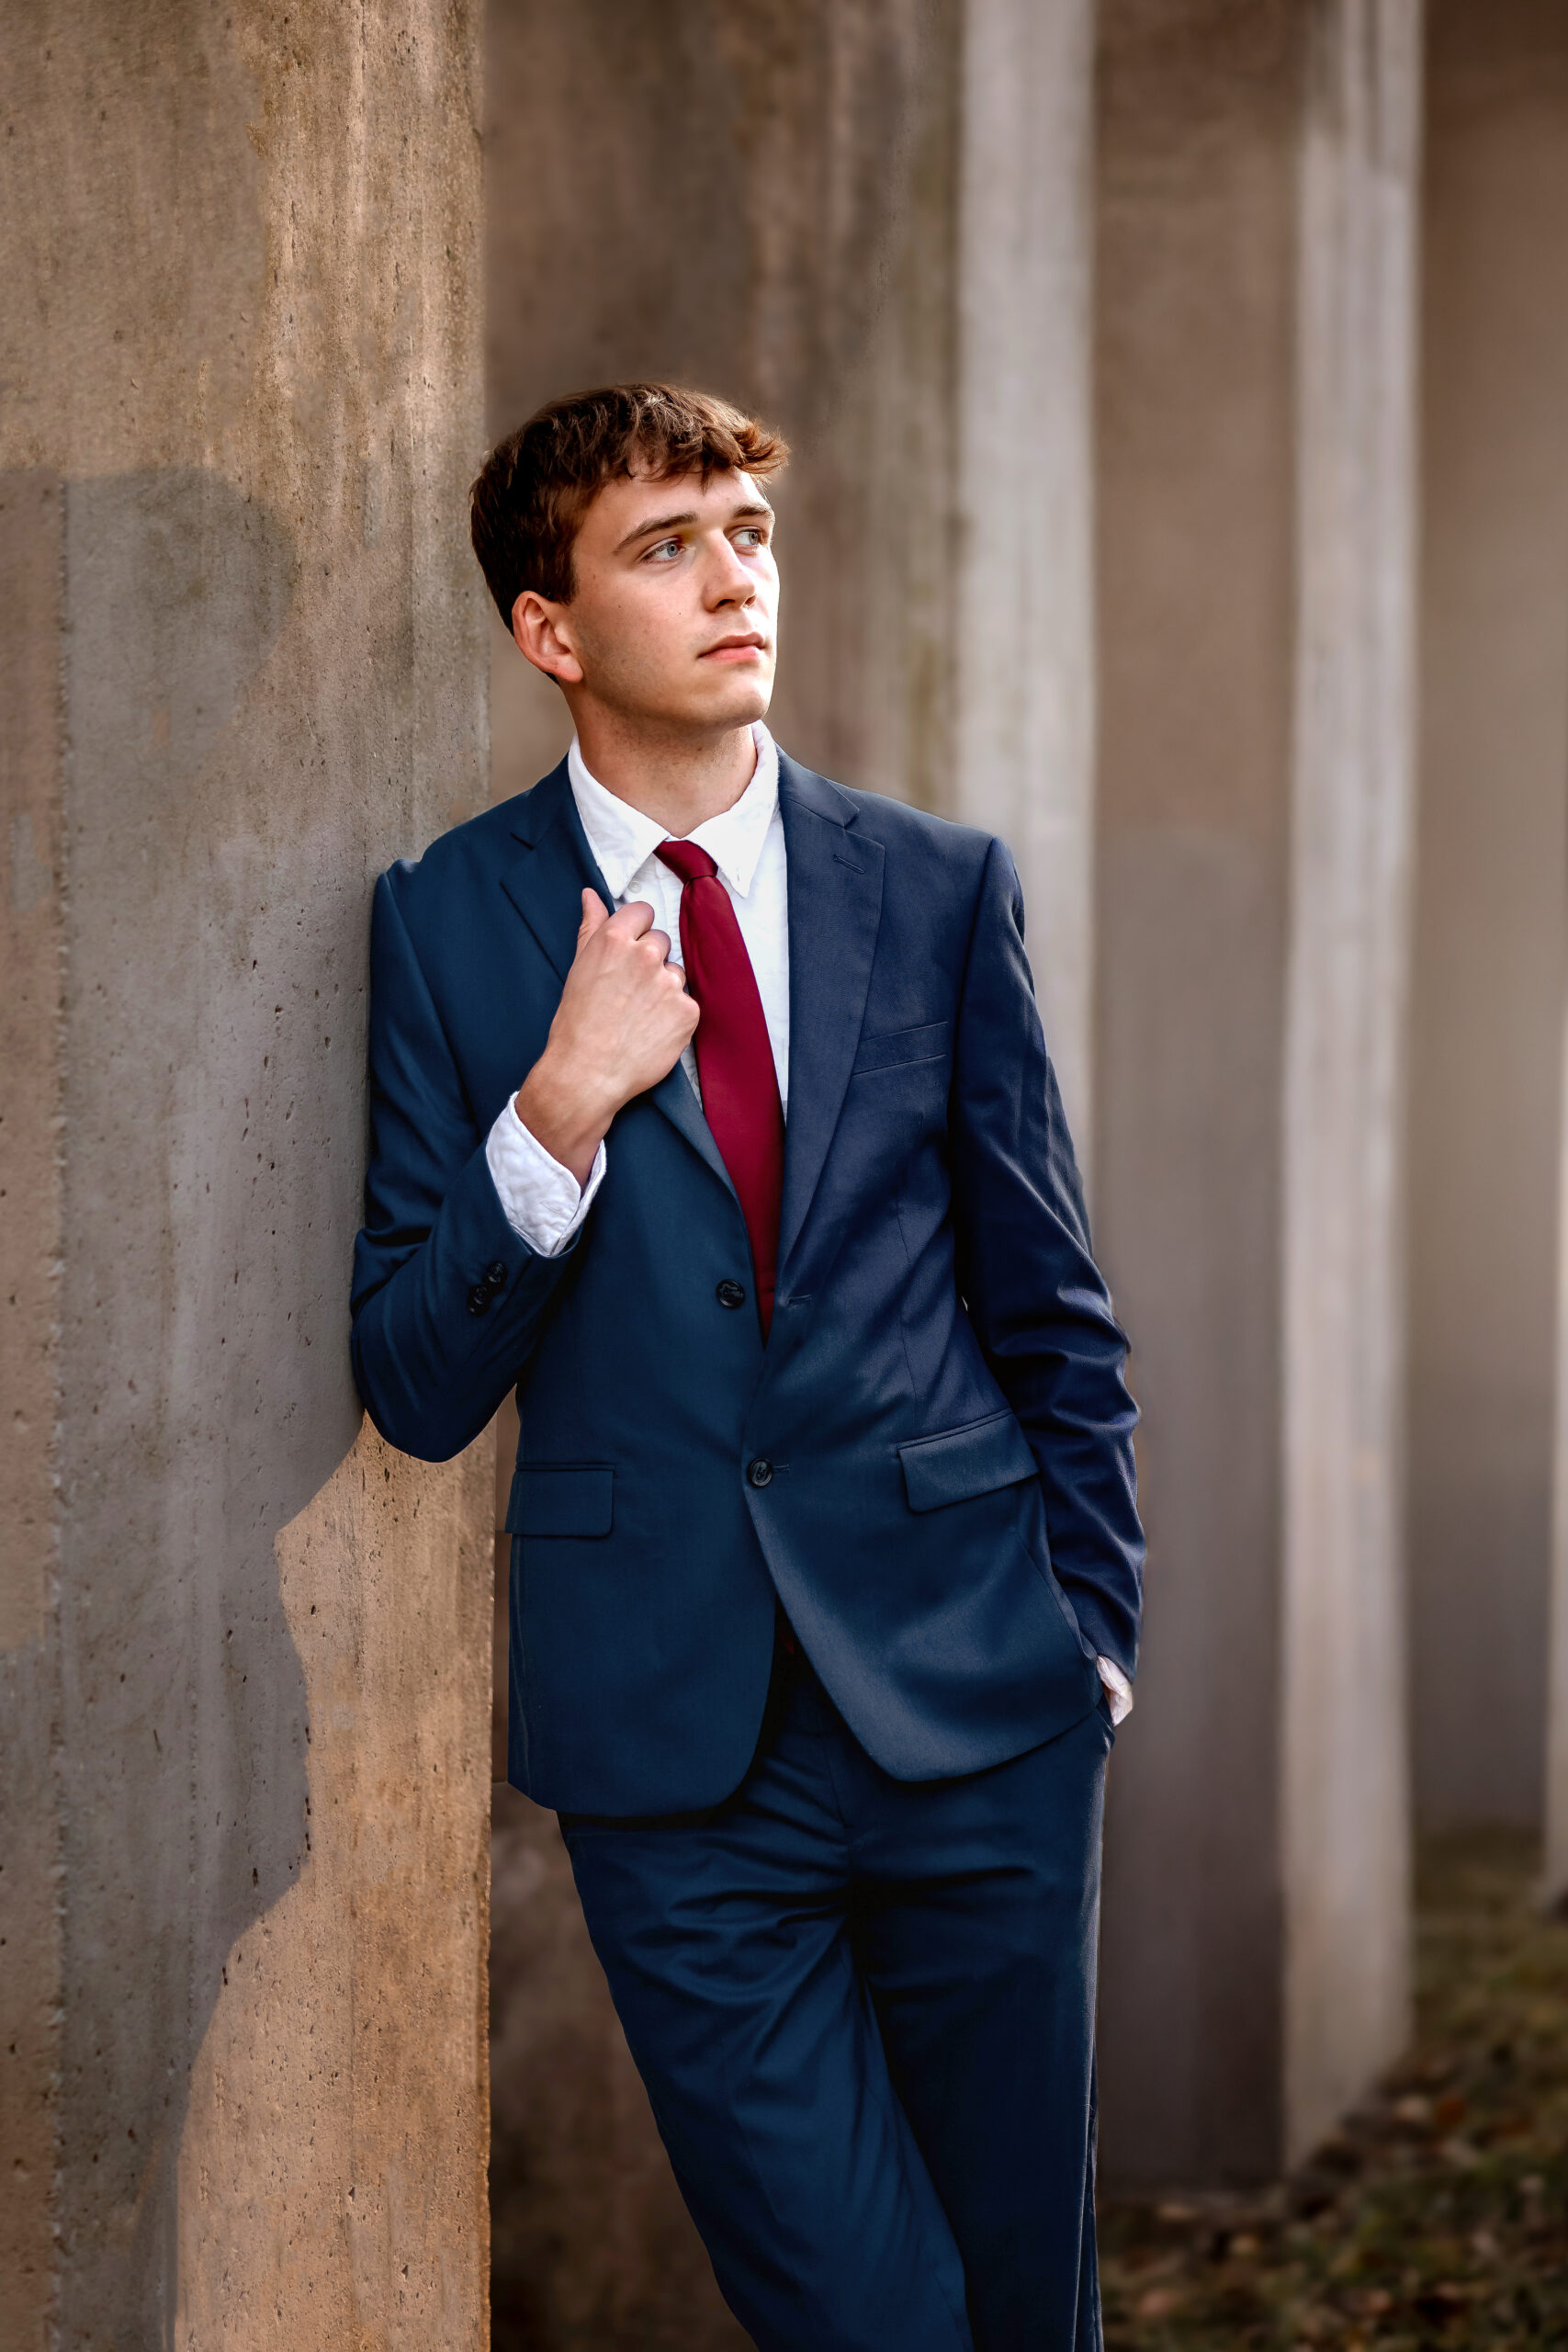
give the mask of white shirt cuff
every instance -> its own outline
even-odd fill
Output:
[[[1110,1696],[1112,1726],[1119,1725],[1132,1711],[1134,1701],[1132,1686],[1122,1670],[1111,1659],[1100,1655],[1096,1661],[1100,1678]]]
[[[489,1133],[485,1148],[487,1165],[510,1228],[537,1257],[558,1257],[580,1229],[605,1172],[607,1158],[604,1143],[599,1145],[586,1184],[580,1189],[575,1177],[551,1156],[517,1115],[514,1094],[510,1096]]]

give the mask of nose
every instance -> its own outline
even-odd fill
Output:
[[[717,609],[728,605],[743,606],[754,599],[758,583],[726,534],[720,533],[708,577],[708,602],[711,608]]]

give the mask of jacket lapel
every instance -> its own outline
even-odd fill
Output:
[[[587,887],[596,889],[608,908],[615,904],[582,833],[564,761],[517,802],[513,832],[525,852],[502,876],[502,886],[562,982],[575,956],[577,933],[581,921],[581,891]]]
[[[502,886],[562,983],[574,959],[581,916],[581,891],[592,887],[612,910],[615,902],[585,839],[564,761],[518,802],[513,835],[524,846],[524,854],[502,876]],[[733,1193],[733,1185],[687,1077],[678,1061],[649,1097]]]
[[[778,1264],[781,1275],[804,1226],[839,1118],[862,1030],[879,925],[883,881],[883,845],[854,831],[855,804],[831,783],[780,754],[780,797],[787,861],[790,991],[789,1100]]]
[[[731,1179],[692,1086],[679,1060],[651,1093],[649,1098],[690,1143],[739,1203]]]

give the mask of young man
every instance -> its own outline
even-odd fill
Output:
[[[1093,1998],[1103,1765],[1135,1663],[1141,1567],[1123,1340],[1090,1253],[1081,1192],[1031,988],[1016,872],[1001,843],[800,768],[767,735],[779,596],[765,481],[784,459],[777,436],[712,398],[637,383],[551,404],[491,454],[472,492],[475,550],[521,652],[561,687],[577,729],[569,758],[531,791],[457,829],[378,882],[373,926],[372,1148],[353,1295],[355,1378],[376,1425],[399,1448],[443,1460],[475,1439],[515,1385],[523,1430],[506,1526],[512,1531],[511,1781],[559,1815],[587,1919],[674,2167],[731,2307],[764,2352],[1084,2352],[1100,2342],[1093,2233]]]

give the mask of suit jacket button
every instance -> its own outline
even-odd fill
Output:
[[[468,1312],[475,1316],[481,1316],[487,1312],[491,1302],[492,1294],[484,1283],[474,1284],[468,1295],[467,1304]]]
[[[716,1299],[721,1306],[729,1309],[738,1309],[744,1305],[746,1297],[745,1288],[733,1279],[726,1278],[717,1283],[716,1293]]]
[[[764,1458],[752,1459],[748,1467],[747,1476],[753,1488],[764,1488],[770,1484],[773,1476],[773,1465]]]
[[[503,1261],[496,1261],[487,1267],[484,1279],[487,1285],[493,1291],[498,1292],[504,1287],[507,1278],[507,1270]]]

